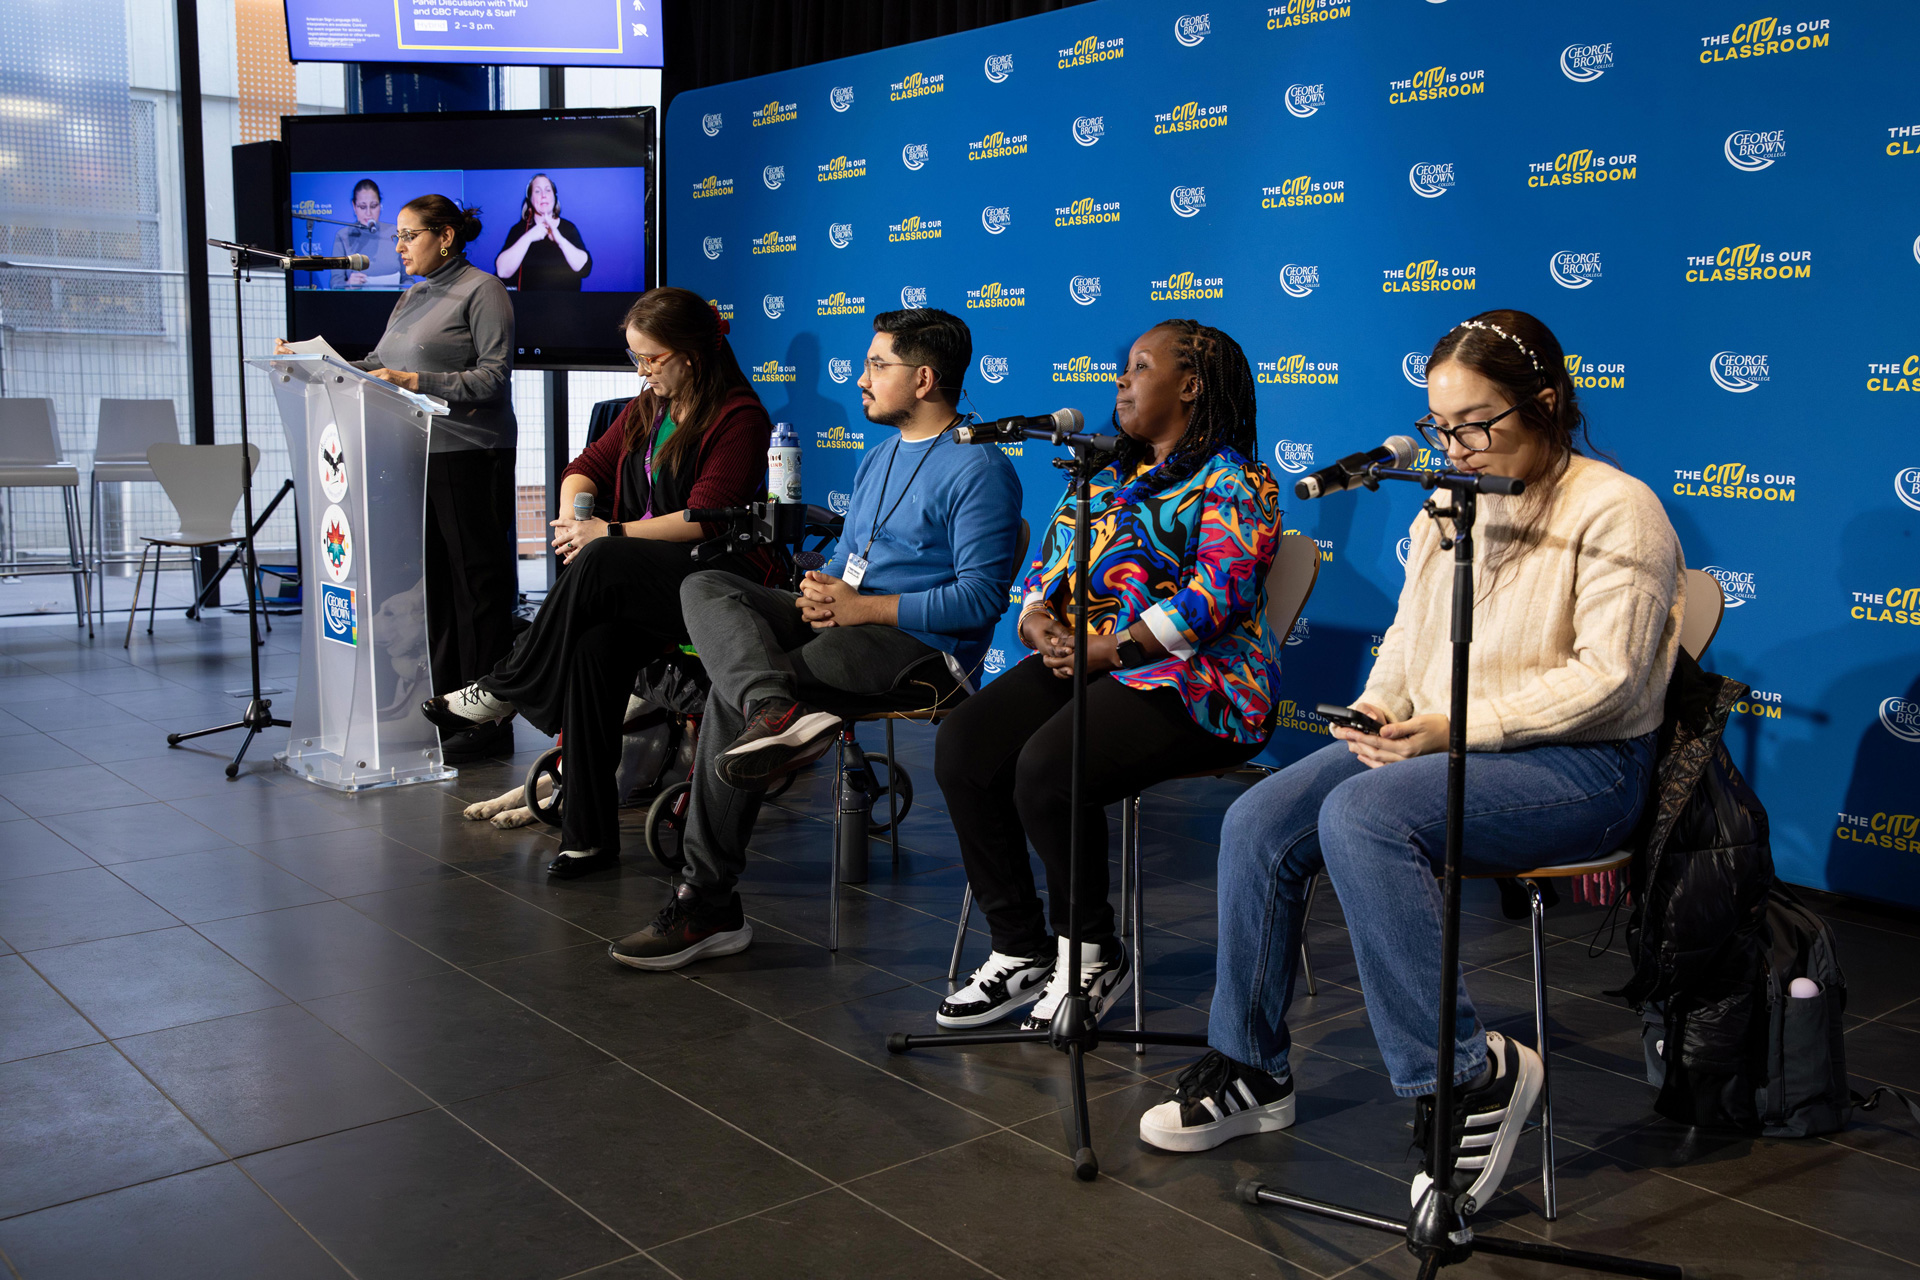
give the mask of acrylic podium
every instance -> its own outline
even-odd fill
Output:
[[[417,710],[431,692],[423,569],[425,491],[428,438],[435,416],[448,412],[445,403],[373,378],[329,355],[294,355],[248,360],[272,380],[287,440],[297,499],[296,519],[304,577],[300,671],[287,750],[275,757],[286,769],[322,787],[349,792],[457,777],[442,759],[437,731]]]

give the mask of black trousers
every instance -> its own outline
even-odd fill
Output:
[[[1037,655],[1029,657],[966,700],[944,721],[936,740],[936,774],[951,816],[975,898],[989,921],[994,950],[1013,956],[1052,955],[1048,926],[1063,937],[1072,930],[1067,915],[1071,802],[1071,681],[1052,675]],[[1087,691],[1086,788],[1079,856],[1078,935],[1083,942],[1112,942],[1116,920],[1110,901],[1106,806],[1170,777],[1243,764],[1263,749],[1264,743],[1242,744],[1217,737],[1197,725],[1172,689],[1134,690],[1103,674],[1090,680]],[[1051,910],[1042,909],[1027,852],[1029,839],[1046,870]]]
[[[620,730],[628,698],[642,666],[687,638],[680,602],[680,582],[697,568],[689,557],[690,544],[647,539],[600,537],[587,545],[560,576],[530,628],[523,632],[503,661],[477,681],[486,691],[513,703],[519,714],[542,733],[563,733],[565,791],[560,848],[567,851],[618,852],[620,845],[616,776],[621,753]]]
[[[515,449],[429,453],[427,471],[424,570],[433,693],[443,696],[487,672],[507,654],[514,637],[513,613],[518,597],[515,495]]]

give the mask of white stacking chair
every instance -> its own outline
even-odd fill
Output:
[[[180,520],[177,531],[143,538],[144,543],[123,647],[129,647],[148,555],[154,556],[155,585],[150,596],[148,635],[152,635],[163,549],[227,546],[244,540],[245,532],[234,532],[234,514],[243,496],[238,453],[242,445],[188,445],[176,443],[151,444],[146,454],[155,477],[165,491]],[[259,446],[248,444],[245,470],[249,480],[260,459]],[[250,576],[247,587],[250,592],[255,588]],[[244,571],[250,575],[252,566],[243,566]]]
[[[99,585],[99,607],[103,618],[106,611],[104,574],[107,563],[126,564],[139,559],[127,551],[108,552],[106,545],[106,522],[102,500],[103,485],[133,483],[158,483],[147,458],[147,449],[155,443],[179,443],[179,432],[174,402],[170,399],[100,399],[95,449],[90,481],[91,538],[90,543],[92,572]]]
[[[6,547],[0,555],[0,574],[11,576],[66,574],[71,577],[75,594],[76,625],[85,625],[92,637],[91,589],[79,503],[79,475],[77,467],[61,461],[52,399],[42,398],[0,398],[0,489],[9,490]],[[68,555],[65,565],[55,561],[22,562],[18,549],[11,490],[25,488],[61,488],[67,529]]]

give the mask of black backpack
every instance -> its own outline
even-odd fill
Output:
[[[1850,1090],[1842,1028],[1848,990],[1831,929],[1784,885],[1770,886],[1762,922],[1727,951],[1717,981],[1700,990],[1675,992],[1665,1003],[1646,1007],[1645,1037],[1650,1080],[1659,1090],[1655,1110],[1681,1123],[1775,1137],[1811,1137],[1842,1130],[1856,1109],[1874,1110],[1882,1092],[1894,1094],[1920,1123],[1920,1103],[1884,1086],[1866,1098]],[[1790,993],[1797,978],[1811,979],[1818,992],[1798,998]]]

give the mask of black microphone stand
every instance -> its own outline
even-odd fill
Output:
[[[1072,456],[1053,462],[1075,481],[1076,497],[1073,556],[1074,592],[1074,670],[1072,678],[1068,905],[1068,990],[1047,1031],[993,1031],[922,1034],[893,1033],[886,1038],[887,1049],[896,1054],[919,1048],[1045,1043],[1069,1056],[1073,1121],[1073,1172],[1082,1182],[1098,1177],[1098,1161],[1093,1149],[1084,1068],[1085,1055],[1098,1048],[1103,1038],[1081,986],[1081,954],[1079,932],[1080,844],[1086,764],[1087,596],[1090,554],[1090,481],[1110,462],[1118,437],[1069,433],[1057,427],[999,427],[991,439],[1023,437],[1072,448]],[[1145,1031],[1136,1027],[1112,1035],[1138,1045],[1205,1047],[1205,1035]]]
[[[1405,1222],[1345,1206],[1272,1189],[1251,1178],[1240,1182],[1237,1193],[1250,1205],[1270,1204],[1404,1237],[1409,1251],[1421,1260],[1419,1280],[1431,1280],[1441,1268],[1461,1264],[1478,1252],[1561,1266],[1662,1280],[1680,1280],[1684,1272],[1677,1266],[1571,1249],[1560,1246],[1476,1234],[1463,1217],[1453,1195],[1452,1117],[1456,1105],[1454,1075],[1459,953],[1460,884],[1462,863],[1470,649],[1474,606],[1473,533],[1479,493],[1519,495],[1525,483],[1514,478],[1393,469],[1375,465],[1354,480],[1373,491],[1381,480],[1404,481],[1450,491],[1452,504],[1442,508],[1430,497],[1422,509],[1437,522],[1452,521],[1452,534],[1442,536],[1441,548],[1453,550],[1451,628],[1452,660],[1449,722],[1445,853],[1436,1084],[1426,1151],[1430,1188]]]
[[[241,720],[191,732],[167,734],[167,743],[171,747],[196,738],[243,728],[247,734],[224,772],[229,779],[237,778],[242,759],[256,736],[271,727],[290,727],[290,721],[272,717],[270,700],[263,696],[259,650],[262,643],[257,602],[258,572],[251,487],[252,466],[245,379],[242,278],[245,260],[250,255],[274,260],[284,268],[286,256],[244,245],[209,239],[207,244],[229,250],[235,301],[236,361],[242,472],[243,531],[242,544],[245,554],[243,566],[247,595],[251,673],[251,697]]]

